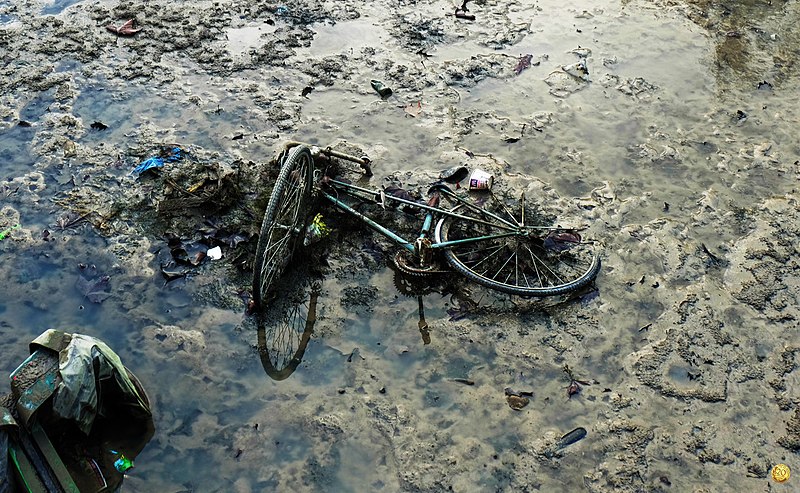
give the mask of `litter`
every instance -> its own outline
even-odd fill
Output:
[[[22,226],[19,224],[17,224],[0,232],[0,241],[6,238],[10,233],[16,229],[18,229]]]
[[[392,89],[386,86],[379,80],[372,79],[371,84],[372,88],[379,94],[382,99],[385,99],[391,96],[393,93]]]
[[[207,256],[212,260],[218,260],[222,258],[222,252],[220,247],[218,246],[212,248],[207,251]]]
[[[477,169],[472,172],[470,177],[469,184],[469,190],[490,190],[493,184],[493,176],[489,173],[483,170]]]
[[[130,174],[139,175],[145,171],[150,170],[148,169],[163,167],[166,162],[175,162],[185,157],[185,152],[179,147],[173,147],[169,154],[165,157],[157,156],[149,158],[138,165]]]

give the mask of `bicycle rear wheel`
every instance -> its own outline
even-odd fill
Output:
[[[492,196],[493,200],[482,207],[460,205],[451,210],[463,217],[446,216],[438,221],[435,233],[436,242],[462,241],[444,249],[444,256],[452,268],[472,281],[492,289],[514,295],[539,297],[560,295],[582,288],[593,281],[600,269],[600,260],[592,244],[583,240],[577,231],[568,228],[546,227],[530,224],[533,212],[525,205],[524,194],[519,202],[510,206],[500,202],[496,197]]]
[[[314,161],[310,151],[306,146],[297,146],[290,150],[284,160],[265,212],[258,242],[253,272],[253,296],[256,310],[262,310],[268,303],[272,285],[279,278],[291,259],[293,252],[303,235],[312,195]]]

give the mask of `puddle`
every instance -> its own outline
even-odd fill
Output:
[[[379,47],[389,39],[389,35],[383,28],[368,20],[338,22],[332,25],[328,24],[318,24],[314,26],[315,35],[309,53],[312,57],[322,57],[337,54],[346,54],[356,52],[365,47]]]
[[[84,0],[51,0],[53,1],[48,1],[41,11],[43,15],[57,15],[61,13],[68,8],[72,6],[82,2]]]
[[[261,24],[251,25],[234,28],[228,28],[226,31],[228,42],[228,49],[235,57],[242,57],[247,55],[249,51],[262,45],[264,41],[265,36],[275,31],[278,27],[273,24],[263,23]]]
[[[726,481],[735,475],[735,489],[753,491],[745,465],[786,452],[777,445],[758,442],[763,419],[745,412],[753,401],[764,403],[757,411],[784,429],[773,388],[758,376],[771,372],[784,319],[766,321],[732,297],[723,281],[723,271],[738,267],[729,252],[764,218],[764,198],[794,193],[797,175],[793,80],[774,60],[735,58],[730,71],[719,68],[734,46],[673,10],[630,2],[600,2],[588,14],[545,0],[535,6],[475,4],[475,14],[490,20],[471,23],[443,17],[437,4],[422,8],[431,21],[423,33],[448,32],[423,46],[430,58],[405,47],[393,29],[412,6],[364,7],[356,19],[347,2],[325,13],[293,6],[310,24],[291,21],[276,29],[255,6],[241,9],[242,27],[209,27],[209,38],[188,38],[186,47],[146,66],[176,72],[176,80],[102,78],[105,71],[71,56],[58,62],[56,71],[78,95],[62,109],[83,122],[84,134],[62,131],[47,118],[56,90],[23,90],[10,96],[29,127],[19,126],[8,112],[0,138],[0,206],[18,207],[22,223],[36,241],[24,243],[12,236],[1,241],[0,332],[7,348],[1,368],[10,372],[26,355],[28,342],[48,327],[84,332],[106,341],[137,374],[157,406],[157,435],[138,459],[124,489],[132,491],[357,491],[517,489],[522,485],[545,490],[571,489],[661,488],[649,470],[627,483],[632,466],[661,460],[653,450],[693,451],[683,441],[694,419],[726,425],[727,402],[697,405],[693,395],[668,402],[631,371],[629,359],[674,349],[653,345],[682,324],[676,309],[695,292],[710,321],[728,307],[742,313],[714,334],[705,333],[706,318],[695,322],[704,349],[738,364],[702,369],[732,387],[733,419],[746,435],[744,444],[721,442]],[[420,173],[433,174],[454,164],[493,163],[498,194],[506,185],[531,181],[532,200],[553,201],[579,218],[605,251],[596,297],[566,302],[496,298],[476,286],[466,285],[481,311],[450,321],[454,292],[423,297],[430,344],[419,330],[419,299],[398,294],[385,257],[360,262],[362,231],[352,232],[353,255],[331,256],[314,332],[295,372],[279,382],[266,375],[257,350],[257,331],[237,302],[247,296],[246,266],[194,275],[165,284],[156,255],[164,238],[142,238],[143,249],[124,254],[85,225],[76,229],[55,227],[62,210],[49,200],[29,201],[4,193],[3,184],[51,161],[44,178],[51,191],[70,186],[69,177],[52,184],[61,166],[92,166],[110,183],[130,170],[105,165],[119,154],[132,162],[164,143],[200,146],[220,164],[243,160],[262,170],[276,144],[293,138],[324,147],[340,139],[360,146],[374,159],[371,186],[379,187],[396,171],[403,180]],[[284,59],[227,73],[209,61],[217,49],[242,58],[275,37],[296,51]],[[744,32],[753,51],[772,42],[782,57],[796,35],[777,16],[763,16],[765,36]],[[108,300],[95,304],[76,286],[81,264],[92,264],[111,277]],[[155,39],[138,47],[142,37],[115,46],[101,61],[124,71],[121,61],[162,57]],[[701,387],[690,365],[668,359],[658,374],[682,391]],[[548,437],[557,438],[581,425],[588,436],[551,461],[538,453]],[[319,61],[333,57],[345,67],[330,81],[301,96]],[[577,48],[585,49],[590,81],[567,79],[562,67],[578,61]],[[518,411],[510,408],[503,388],[533,392],[529,406]],[[665,458],[670,477],[700,477],[702,463],[690,457],[679,474]],[[248,190],[234,211],[258,223],[252,198],[263,190]],[[567,394],[566,364],[589,383],[571,399]],[[395,85],[393,96],[383,101],[369,86],[373,77]],[[751,336],[765,343],[755,360],[732,353],[750,345]],[[479,63],[458,73],[460,66],[478,56],[497,59],[497,73]],[[775,311],[795,303],[789,284],[774,300]],[[48,2],[42,12],[57,15],[79,1]],[[73,139],[80,148],[70,162],[59,138]],[[525,53],[536,63],[517,74],[513,70]],[[0,14],[0,28],[19,24],[15,16]],[[338,215],[330,214],[332,228],[348,227]],[[407,72],[431,78],[416,86]],[[646,446],[670,434],[672,444]],[[403,108],[418,101],[416,118]],[[41,241],[44,228],[52,232],[54,241]],[[701,247],[721,257],[716,264]]]

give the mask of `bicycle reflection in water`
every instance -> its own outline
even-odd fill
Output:
[[[312,334],[317,318],[317,305],[322,286],[322,280],[306,277],[302,279],[288,279],[280,287],[273,302],[259,310],[255,314],[258,331],[258,350],[262,365],[268,376],[274,380],[279,381],[286,379],[293,373],[301,362]]]
[[[295,371],[301,362],[313,333],[317,318],[319,298],[322,290],[322,279],[308,276],[301,276],[288,274],[287,279],[276,292],[276,299],[255,313],[258,337],[258,350],[263,368],[269,377],[277,381],[285,380]],[[423,296],[435,292],[429,280],[422,281],[395,270],[394,284],[399,293],[409,297],[415,297],[418,302],[418,325],[423,345],[432,343],[428,324],[425,319]]]

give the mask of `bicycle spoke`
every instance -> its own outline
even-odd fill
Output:
[[[522,192],[513,208],[505,204],[493,194],[494,201],[482,209],[461,204],[451,211],[459,214],[448,214],[441,218],[435,230],[436,239],[446,259],[455,270],[470,279],[487,287],[508,293],[526,296],[547,296],[563,294],[586,285],[594,279],[600,269],[600,263],[591,246],[576,244],[579,248],[557,242],[560,252],[546,246],[562,238],[558,232],[568,232],[573,230],[542,224],[536,224],[534,215],[530,215],[527,209],[530,200]],[[473,217],[465,216],[465,211]]]

